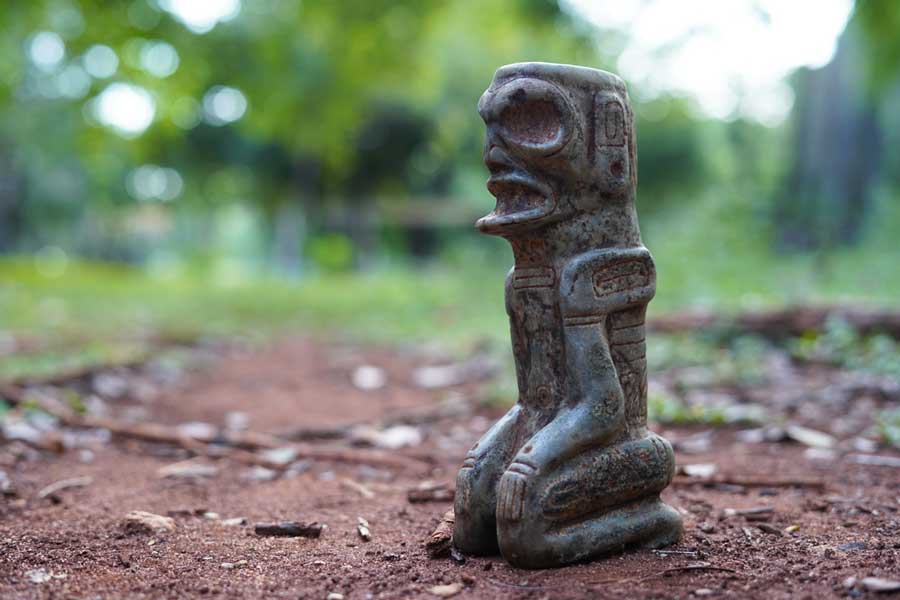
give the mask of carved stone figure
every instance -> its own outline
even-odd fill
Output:
[[[682,532],[681,517],[658,497],[674,475],[674,454],[668,441],[646,430],[647,385],[644,332],[645,307],[655,292],[655,268],[649,251],[642,245],[635,208],[636,156],[633,116],[624,84],[616,75],[584,67],[524,62],[499,68],[477,107],[487,127],[484,160],[491,174],[486,187],[496,198],[496,208],[475,224],[481,232],[505,237],[512,246],[515,263],[506,280],[505,294],[518,380],[519,400],[470,450],[457,476],[454,542],[461,551],[476,555],[500,552],[513,565],[529,568],[554,567],[635,546],[657,548],[678,540]]]

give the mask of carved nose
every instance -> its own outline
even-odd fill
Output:
[[[492,173],[513,169],[514,165],[510,158],[502,149],[495,145],[492,145],[485,158],[485,164]]]

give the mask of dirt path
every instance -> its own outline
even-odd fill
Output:
[[[512,569],[499,558],[468,558],[464,564],[427,558],[422,545],[450,502],[409,503],[406,492],[426,479],[450,483],[465,451],[497,415],[489,411],[476,411],[422,425],[425,442],[397,454],[431,458],[433,466],[402,471],[362,465],[298,461],[281,476],[227,460],[208,462],[216,471],[204,477],[160,477],[159,469],[185,458],[184,452],[165,445],[122,440],[56,456],[2,449],[2,463],[13,488],[0,501],[0,596],[20,598],[191,598],[195,597],[298,598],[435,598],[433,586],[462,583],[458,598],[674,598],[696,597],[811,598],[869,595],[861,581],[865,577],[900,578],[900,468],[854,464],[853,452],[825,455],[795,443],[742,441],[736,429],[717,429],[702,439],[693,428],[668,428],[666,433],[679,443],[679,465],[716,463],[714,482],[680,475],[665,497],[685,515],[686,537],[667,553],[636,552],[562,569],[536,572]],[[356,423],[439,402],[449,392],[420,390],[410,382],[416,356],[293,340],[268,347],[230,353],[206,370],[196,373],[152,399],[111,402],[109,410],[170,424],[198,421],[222,426],[227,412],[242,412],[252,430],[281,434],[295,429]],[[251,524],[281,520],[318,521],[328,525],[319,539],[257,537]],[[134,509],[174,517],[176,531],[160,534],[130,534],[122,527],[123,516]],[[385,369],[385,386],[365,392],[351,384],[352,370],[365,363]],[[72,477],[90,477],[90,483],[41,499],[37,492],[49,484]],[[363,541],[356,530],[358,516],[370,522],[372,541]],[[472,396],[476,388],[463,385],[452,392]],[[779,485],[790,479],[808,483],[801,487]],[[247,518],[248,525],[228,524],[237,517]],[[900,456],[882,449],[879,455]]]

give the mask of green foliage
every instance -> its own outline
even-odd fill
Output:
[[[314,237],[307,242],[307,253],[320,270],[331,273],[346,272],[352,269],[354,256],[352,243],[347,237],[339,234],[328,234]]]
[[[873,90],[879,91],[896,82],[900,66],[900,38],[897,34],[900,29],[900,4],[891,0],[857,0],[855,8],[854,20],[862,27],[869,48],[867,53],[868,59],[864,66],[868,73]]]
[[[719,407],[709,407],[697,404],[688,405],[675,396],[662,392],[648,393],[648,419],[654,422],[662,424],[675,424],[682,425],[697,424],[718,426],[726,424],[726,417],[724,411]]]
[[[882,439],[887,443],[895,447],[900,448],[900,409],[884,410],[877,418],[877,428]]]
[[[852,369],[900,377],[900,343],[885,335],[861,336],[850,324],[839,318],[832,318],[827,322],[825,332],[821,334],[811,332],[800,338],[792,341],[790,348],[792,354],[799,359],[806,361],[823,362]]]
[[[484,206],[483,126],[473,108],[497,65],[533,59],[610,67],[613,59],[600,53],[594,39],[595,32],[550,0],[497,0],[444,2],[401,0],[363,2],[243,2],[241,14],[203,34],[192,32],[152,0],[107,3],[90,0],[39,0],[3,4],[4,37],[0,45],[8,59],[0,68],[0,114],[16,117],[0,120],[0,180],[20,182],[11,201],[0,196],[0,247],[28,251],[50,243],[95,258],[140,262],[152,247],[194,252],[212,243],[217,215],[227,204],[238,204],[254,211],[264,244],[277,245],[276,232],[284,207],[300,209],[310,235],[331,232],[335,221],[349,223],[362,206],[376,201],[413,210],[411,195],[433,197],[460,214],[470,205]],[[731,151],[714,124],[701,122],[683,99],[664,97],[637,108],[641,141],[641,184],[647,207],[666,207],[678,193],[697,192],[722,173]],[[144,133],[128,140],[95,122],[91,115],[94,100],[113,81],[145,87],[156,102],[156,118]],[[97,43],[109,46],[119,58],[119,69],[111,78],[91,78],[83,96],[61,97],[54,90],[62,68],[80,68],[86,51]],[[139,199],[126,188],[135,168],[146,163],[175,169],[184,182],[175,200]],[[226,126],[203,119],[203,95],[220,85],[240,89],[249,105],[244,117]],[[42,72],[28,58],[28,43],[38,30],[60,33],[67,55],[55,71]],[[172,45],[180,60],[174,73],[160,78],[142,66],[141,53],[159,41]],[[276,256],[268,247],[261,255]]]

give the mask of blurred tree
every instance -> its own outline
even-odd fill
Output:
[[[836,54],[830,63],[820,69],[802,69],[793,77],[796,100],[793,112],[793,159],[775,212],[780,244],[784,247],[798,249],[825,249],[858,242],[861,238],[876,186],[883,171],[883,149],[880,95],[872,94],[875,85],[881,86],[886,73],[879,69],[867,70],[866,30],[861,23],[870,18],[869,12],[876,3],[864,3],[841,37]]]
[[[800,70],[794,80],[796,99],[793,115],[794,156],[775,214],[779,227],[779,241],[784,247],[825,249],[859,241],[873,212],[874,198],[882,185],[896,187],[900,182],[900,115],[895,108],[900,99],[900,5],[892,0],[857,0],[852,18],[840,41],[837,53],[831,63],[819,70]]]
[[[498,65],[534,59],[608,67],[597,49],[592,30],[561,10],[555,0],[480,0],[475,11],[469,0],[372,0],[365,2],[313,0],[244,0],[239,17],[224,20],[202,32],[185,25],[170,8],[183,0],[35,0],[0,5],[5,31],[0,47],[7,59],[0,66],[0,214],[8,215],[0,247],[33,247],[53,243],[112,258],[139,259],[150,247],[134,231],[134,212],[152,206],[175,223],[172,234],[190,248],[209,246],[222,208],[234,203],[250,207],[262,227],[264,252],[295,271],[304,233],[334,233],[332,224],[364,245],[374,203],[407,203],[416,195],[416,214],[425,217],[452,199],[462,213],[485,208],[484,169],[481,163],[482,126],[473,107]],[[684,100],[664,99],[655,119],[641,119],[641,184],[650,207],[678,188],[697,189],[710,172],[701,133]],[[132,105],[116,108],[133,116],[149,103],[147,126],[118,132],[102,111],[112,90],[131,94]],[[427,248],[428,224],[417,223],[417,247]]]

